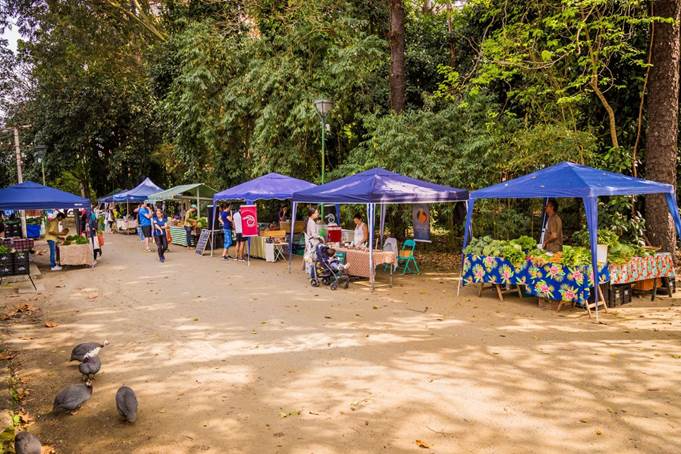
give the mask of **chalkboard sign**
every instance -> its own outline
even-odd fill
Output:
[[[199,255],[203,255],[205,251],[210,235],[210,230],[208,229],[203,229],[197,242],[195,253]]]

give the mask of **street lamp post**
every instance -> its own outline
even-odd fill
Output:
[[[314,104],[321,121],[321,184],[324,184],[325,180],[325,143],[326,121],[327,116],[333,106],[333,101],[322,98],[314,101]],[[322,202],[321,207],[321,216],[324,217],[324,206]]]
[[[319,99],[314,101],[314,104],[321,121],[321,133],[322,131],[321,140],[321,183],[324,184],[325,180],[325,143],[326,121],[327,116],[333,106],[333,102],[329,100],[325,99]]]
[[[31,125],[26,125],[22,126],[16,127],[11,127],[0,130],[0,132],[12,132],[14,140],[17,171],[17,177],[18,183],[22,183],[23,179],[22,158],[21,153],[19,131],[20,128],[29,128]],[[22,233],[23,237],[26,238],[27,234],[26,220],[25,211],[20,209],[20,214]]]
[[[38,161],[41,165],[42,177],[42,183],[44,187],[46,184],[45,171],[44,162],[47,150],[47,146],[43,144],[39,144],[34,147],[35,151],[35,155]]]

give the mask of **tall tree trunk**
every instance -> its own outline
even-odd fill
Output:
[[[674,19],[674,23],[656,23],[652,46],[652,66],[649,77],[647,143],[645,159],[645,171],[648,179],[676,185],[676,175],[679,97],[679,65],[680,61],[679,22],[681,18],[681,0],[656,0],[654,4],[656,16]],[[652,243],[674,254],[676,244],[673,224],[662,195],[647,196],[645,209],[648,237]]]
[[[390,89],[390,102],[392,110],[397,113],[401,113],[404,109],[406,94],[405,63],[405,44],[404,21],[405,14],[403,0],[389,0],[390,8],[390,32],[389,36],[390,40],[391,56]]]

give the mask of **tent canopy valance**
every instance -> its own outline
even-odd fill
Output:
[[[139,185],[132,189],[115,195],[113,197],[113,202],[142,202],[146,200],[149,195],[162,191],[160,187],[154,184],[147,176]]]
[[[201,183],[194,183],[175,186],[166,190],[154,193],[148,196],[148,200],[153,202],[162,201],[182,199],[188,199],[211,200],[216,191],[216,190],[205,184]]]
[[[381,168],[376,168],[346,177],[309,189],[297,192],[293,196],[293,200],[297,202],[318,203],[348,203],[361,204],[372,203],[376,204],[397,203],[436,203],[462,201],[468,199],[468,191],[412,178]]]
[[[98,199],[98,203],[109,203],[114,202],[114,196],[126,191],[128,190],[115,189],[117,190],[112,191]]]
[[[90,204],[88,199],[54,188],[29,181],[0,189],[0,209],[24,210],[39,209],[90,209]]]
[[[260,200],[290,200],[295,192],[315,187],[315,185],[306,181],[283,175],[276,173],[269,173],[262,176],[217,193],[213,197],[214,202],[223,200],[227,201],[232,200],[242,200],[250,203]]]
[[[527,175],[471,192],[470,199],[497,198],[573,198],[608,196],[618,196],[648,194],[674,194],[673,185],[640,179],[569,162],[564,162]]]
[[[584,204],[589,233],[592,258],[592,268],[594,272],[594,282],[599,282],[597,260],[598,206],[598,196],[623,196],[645,194],[663,194],[676,228],[677,234],[681,237],[681,222],[674,189],[672,185],[627,176],[569,162],[564,162],[521,177],[471,192],[468,204],[463,246],[466,247],[472,235],[472,222],[474,202],[480,199],[503,198],[581,198]],[[595,304],[597,314],[599,305]]]

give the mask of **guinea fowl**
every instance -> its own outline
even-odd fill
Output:
[[[66,387],[61,390],[54,399],[53,408],[53,412],[66,411],[74,411],[91,398],[93,392],[92,383],[88,380],[85,384],[73,384]]]
[[[41,454],[41,450],[42,446],[40,440],[34,435],[28,432],[24,431],[25,432],[20,432],[15,436],[15,440],[14,445],[16,454]]]
[[[127,422],[133,423],[136,421],[138,404],[136,396],[133,390],[127,386],[121,386],[117,392],[115,399],[118,412]]]
[[[101,367],[101,361],[98,356],[89,356],[91,357],[86,357],[84,361],[79,364],[79,370],[83,376],[84,380],[91,380],[99,371]]]
[[[91,342],[78,344],[72,350],[70,361],[76,360],[80,362],[84,361],[87,357],[95,357],[99,355],[100,350],[110,343],[106,339],[103,344]]]

